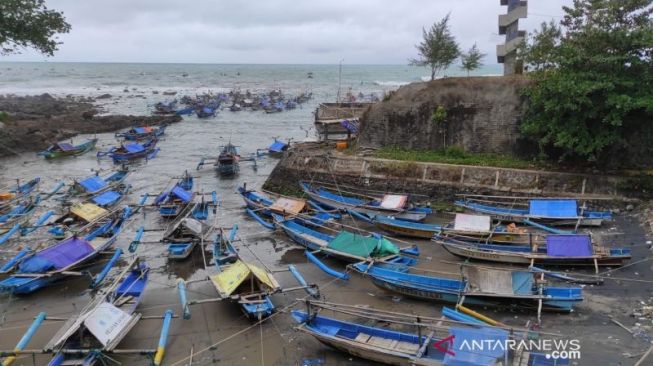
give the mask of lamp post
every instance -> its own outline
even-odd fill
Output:
[[[343,61],[344,63],[344,58],[339,61],[339,78],[337,94],[337,102],[339,105],[340,101],[341,83],[342,65]]]

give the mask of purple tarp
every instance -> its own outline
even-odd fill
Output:
[[[74,237],[68,239],[42,251],[37,255],[54,264],[57,269],[63,268],[85,257],[94,251],[91,245],[87,242],[81,239]]]
[[[588,235],[548,235],[546,239],[547,250],[547,254],[551,256],[580,257],[589,257],[593,255],[591,240]]]
[[[59,143],[58,146],[62,151],[70,151],[75,149],[75,148],[72,144],[68,143]]]

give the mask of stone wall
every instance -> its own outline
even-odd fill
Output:
[[[299,180],[308,180],[351,185],[363,189],[390,192],[409,192],[444,200],[452,200],[457,193],[509,195],[575,196],[582,196],[588,199],[601,198],[621,199],[625,198],[619,188],[626,178],[607,175],[597,175],[488,167],[401,161],[353,156],[316,149],[300,149],[288,151],[271,174],[264,186],[268,190],[289,194],[297,193]]]
[[[415,83],[402,87],[392,94],[390,98],[371,107],[364,116],[358,142],[361,147],[378,148],[392,146],[408,149],[431,150],[454,145],[461,147],[467,152],[478,153],[486,152],[504,154],[516,154],[525,148],[519,144],[519,125],[521,121],[523,100],[520,95],[520,89],[529,82],[524,76],[502,76],[493,77],[446,78],[424,83]],[[448,115],[444,122],[437,123],[433,122],[431,116],[438,106],[442,106]]]

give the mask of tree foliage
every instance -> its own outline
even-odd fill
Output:
[[[71,27],[64,18],[63,13],[47,8],[44,0],[0,0],[0,55],[17,53],[24,48],[34,48],[45,55],[52,56],[57,49],[60,42],[57,41],[56,34],[69,32]]]
[[[607,166],[622,163],[640,153],[652,153],[650,142],[638,145],[643,149],[634,154],[634,148],[644,136],[653,136],[653,24],[651,18],[653,0],[574,0],[572,7],[563,7],[565,14],[559,26],[546,22],[522,49],[526,65],[535,69],[531,75],[534,82],[525,91],[528,101],[521,131],[528,137],[538,142],[541,152],[551,158]]]
[[[478,69],[483,65],[481,61],[487,55],[480,52],[480,51],[475,43],[468,51],[467,53],[462,53],[460,57],[461,57],[461,68],[467,71],[468,77],[471,70],[472,71]]]
[[[449,21],[450,17],[449,14],[438,22],[434,23],[429,30],[423,29],[423,39],[421,43],[416,45],[419,55],[419,59],[412,59],[409,61],[411,65],[422,66],[428,66],[431,70],[431,80],[434,80],[436,75],[441,71],[447,68],[457,59],[460,54],[460,50],[458,45],[449,28]]]

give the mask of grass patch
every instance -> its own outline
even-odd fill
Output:
[[[488,166],[521,169],[544,168],[548,167],[543,162],[529,161],[509,156],[494,154],[473,154],[464,152],[460,147],[451,147],[439,150],[408,150],[392,147],[377,150],[374,157],[389,159],[406,161],[429,162],[466,165]]]
[[[9,117],[8,113],[4,112],[5,111],[0,111],[0,122],[4,122],[8,121]]]

